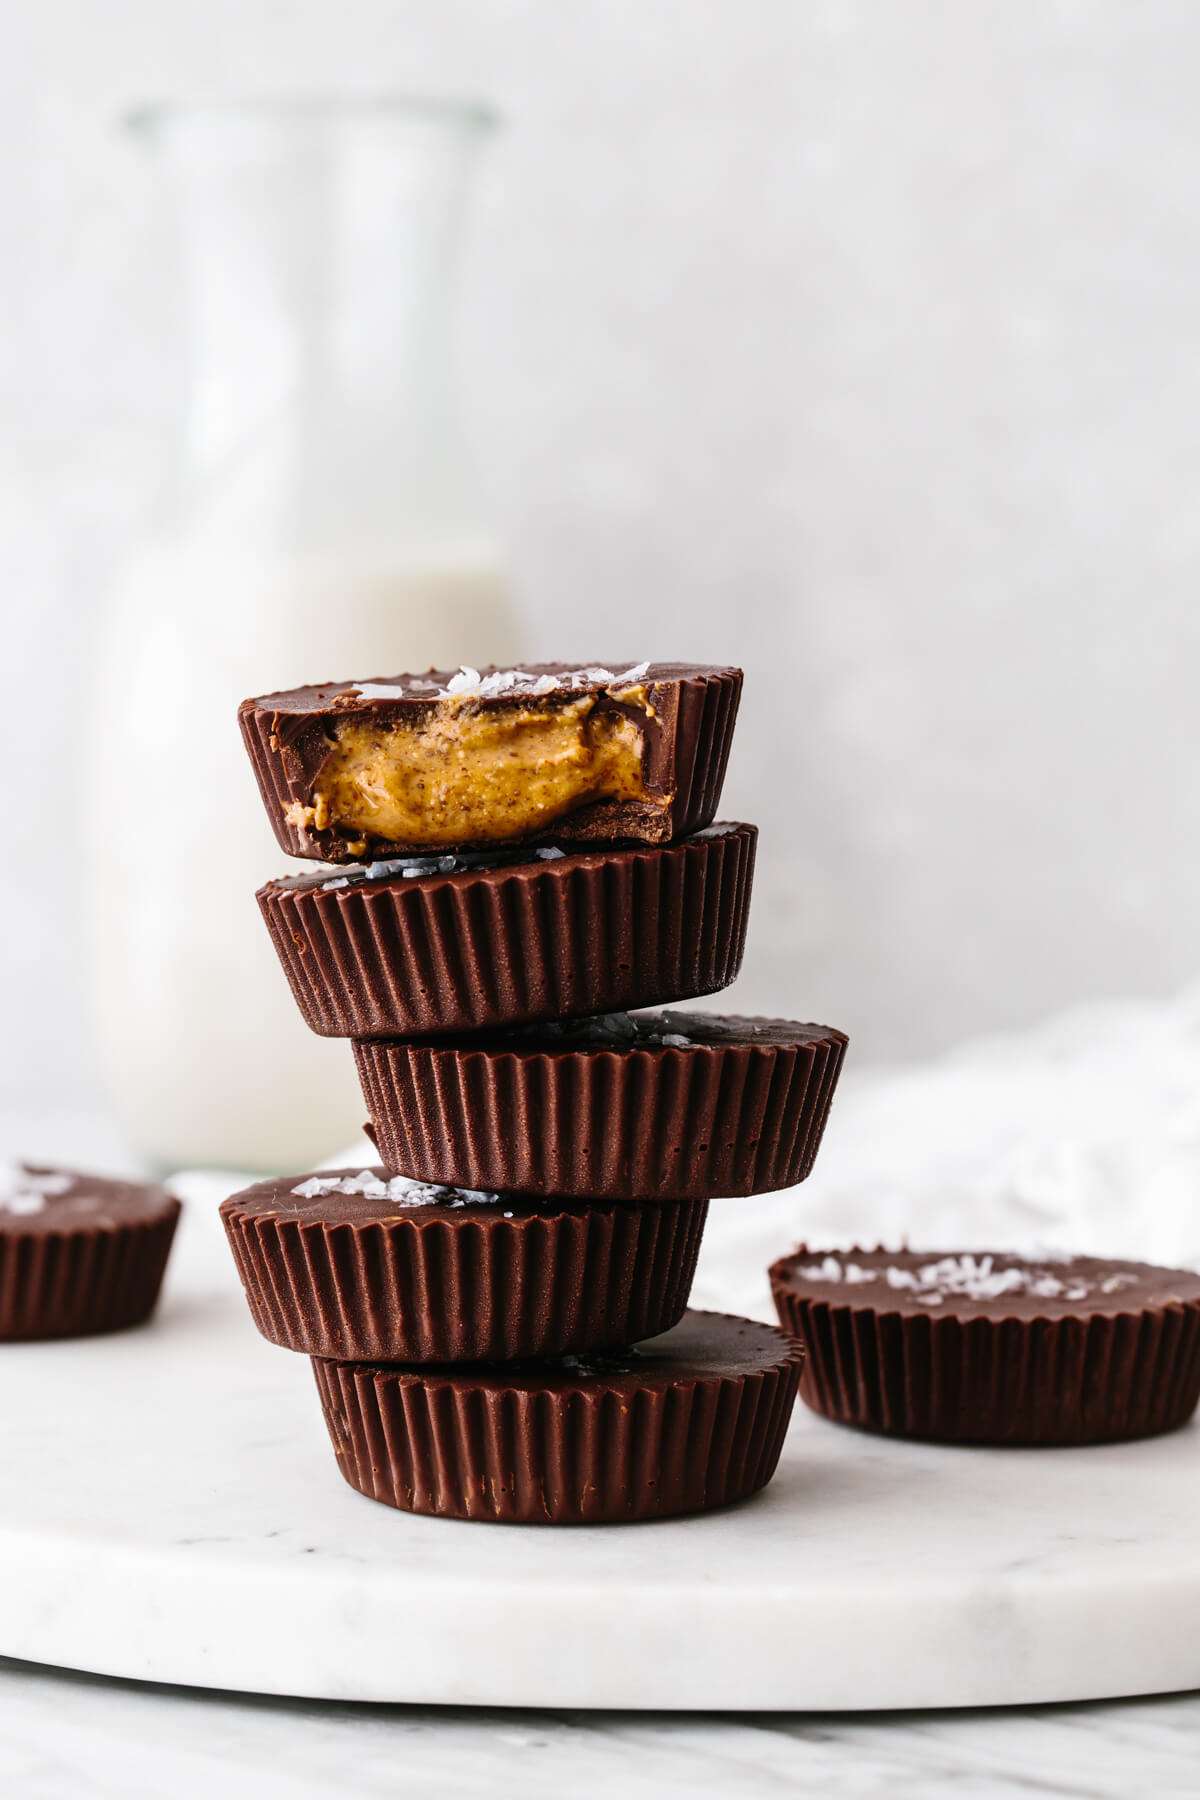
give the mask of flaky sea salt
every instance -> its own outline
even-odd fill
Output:
[[[327,892],[366,882],[399,879],[416,879],[435,875],[506,867],[533,860],[548,861],[562,858],[565,853],[561,848],[547,846],[530,849],[523,845],[494,850],[473,852],[467,851],[422,856],[412,855],[362,864],[346,865],[341,872],[320,883],[320,891]]]
[[[47,1203],[46,1196],[37,1193],[19,1192],[0,1199],[0,1209],[15,1215],[33,1215],[45,1210]]]
[[[532,672],[519,669],[497,670],[483,677],[477,669],[463,665],[442,691],[445,697],[465,696],[491,698],[524,691],[538,697],[560,689],[572,691],[593,686],[613,687],[639,681],[647,672],[651,664],[646,660],[619,674],[598,665],[554,674],[545,673],[535,676]]]
[[[356,695],[360,700],[396,699],[405,698],[410,690],[404,684],[388,683],[368,683],[355,684],[348,692]],[[419,686],[432,687],[433,684],[414,682],[410,685],[414,688]]]
[[[63,1195],[75,1185],[75,1177],[57,1172],[37,1172],[18,1162],[0,1162],[0,1209],[18,1216],[34,1215],[45,1210],[48,1198]]]
[[[830,1284],[882,1281],[892,1291],[907,1293],[923,1305],[938,1306],[953,1297],[985,1302],[1011,1294],[1043,1299],[1060,1299],[1070,1303],[1083,1301],[1096,1291],[1109,1295],[1137,1282],[1137,1276],[1121,1270],[1098,1283],[1076,1274],[1064,1280],[1044,1266],[1011,1266],[998,1269],[994,1255],[966,1253],[938,1259],[912,1268],[895,1264],[868,1268],[832,1255],[797,1270],[803,1279]]]
[[[624,685],[642,680],[651,664],[645,660],[620,673],[597,666],[565,671],[557,675],[546,673],[540,675],[518,668],[495,670],[485,676],[479,670],[463,664],[442,689],[429,679],[413,677],[406,683],[372,682],[354,683],[343,691],[344,696],[362,701],[401,699],[408,697],[431,695],[441,698],[471,697],[494,698],[521,692],[542,696],[559,689],[572,691],[587,687]]]
[[[386,1200],[396,1205],[408,1207],[440,1205],[456,1208],[470,1205],[495,1203],[499,1198],[498,1194],[419,1182],[400,1175],[382,1179],[370,1170],[363,1170],[354,1176],[312,1176],[290,1190],[294,1196],[305,1199],[323,1198],[332,1194],[357,1195],[372,1199]]]

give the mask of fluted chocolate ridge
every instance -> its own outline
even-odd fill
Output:
[[[88,1226],[23,1231],[13,1224],[0,1231],[0,1341],[36,1340],[107,1333],[137,1325],[149,1317],[157,1302],[180,1210],[178,1200],[165,1200],[161,1216]]]
[[[1172,1430],[1189,1420],[1200,1400],[1200,1299],[1190,1298],[1143,1305],[1113,1302],[1100,1309],[1082,1300],[1074,1313],[1031,1304],[1009,1309],[1001,1299],[985,1312],[946,1306],[926,1312],[882,1298],[876,1304],[854,1291],[839,1299],[796,1291],[794,1255],[772,1265],[770,1279],[780,1321],[807,1349],[800,1395],[811,1408],[831,1420],[881,1432],[954,1443],[1026,1446],[1080,1445],[1137,1438]]]
[[[313,1220],[280,1216],[263,1207],[265,1183],[223,1202],[222,1217],[254,1323],[275,1344],[319,1357],[425,1364],[492,1362],[603,1350],[662,1333],[677,1322],[687,1305],[708,1204],[691,1202],[515,1211],[503,1201],[454,1210],[436,1205],[396,1211],[388,1218]]]
[[[300,1010],[311,1030],[329,1036],[436,1035],[619,1010],[716,993],[736,979],[744,952],[757,838],[754,825],[737,824],[667,846],[595,851],[505,865],[334,884],[308,876],[271,882],[258,891],[258,903]]]
[[[368,1497],[408,1511],[477,1520],[553,1524],[626,1522],[704,1510],[745,1498],[766,1484],[775,1471],[795,1399],[802,1353],[772,1328],[713,1314],[687,1313],[680,1327],[640,1349],[653,1367],[567,1370],[551,1365],[518,1371],[423,1371],[314,1360],[314,1372],[337,1461],[347,1482]],[[727,1365],[689,1362],[688,1347],[703,1333],[732,1347]],[[754,1357],[738,1356],[747,1333],[754,1334]]]
[[[743,1196],[793,1185],[809,1175],[820,1142],[848,1040],[834,1028],[683,1013],[662,1017],[696,1035],[686,1048],[660,1043],[524,1048],[515,1039],[445,1044],[388,1039],[355,1041],[355,1055],[375,1141],[385,1167],[419,1179],[526,1194],[611,1199]],[[724,1034],[705,1041],[701,1034],[720,1025]]]

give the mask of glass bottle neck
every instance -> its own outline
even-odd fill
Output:
[[[178,485],[217,522],[237,531],[246,520],[286,512],[300,533],[360,537],[388,529],[445,527],[450,514],[474,510],[455,389],[451,331],[459,249],[482,120],[467,110],[248,107],[187,109],[167,116],[160,132],[177,240],[190,354]]]

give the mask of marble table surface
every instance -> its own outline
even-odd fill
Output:
[[[1050,1452],[965,1449],[882,1439],[836,1427],[798,1408],[775,1480],[741,1507],[632,1526],[552,1530],[416,1517],[368,1501],[345,1484],[329,1446],[307,1360],[266,1343],[252,1327],[206,1182],[181,1182],[189,1197],[158,1317],[148,1327],[89,1340],[6,1345],[0,1363],[7,1456],[0,1457],[0,1654],[117,1676],[340,1701],[748,1710],[960,1706],[1085,1699],[1200,1687],[1200,1424],[1149,1442]]]
[[[16,1800],[324,1800],[562,1800],[655,1800],[684,1795],[700,1800],[775,1800],[781,1795],[927,1797],[945,1792],[966,1800],[1037,1796],[1115,1800],[1197,1794],[1200,1695],[1056,1707],[892,1714],[709,1714],[471,1709],[291,1701],[109,1680],[0,1659],[0,1791]]]
[[[223,1794],[319,1800],[346,1795],[647,1796],[772,1796],[784,1793],[926,1795],[952,1783],[967,1796],[1193,1794],[1200,1790],[1195,1747],[1200,1738],[1200,1694],[1035,1707],[879,1713],[685,1713],[452,1708],[275,1699],[115,1680],[0,1659],[0,1792],[25,1800],[129,1800]],[[857,1236],[964,1245],[1048,1243],[1200,1263],[1200,995],[1167,1005],[1104,1007],[894,1075],[849,1075],[814,1179],[799,1193],[715,1210],[698,1281],[698,1303],[763,1313],[762,1265],[797,1238],[844,1243]],[[121,1149],[98,1118],[0,1118],[0,1149],[117,1168]]]

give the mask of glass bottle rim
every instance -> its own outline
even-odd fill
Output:
[[[136,103],[120,114],[120,124],[137,135],[152,136],[177,123],[194,121],[279,123],[336,122],[375,118],[453,125],[480,132],[496,129],[502,122],[500,114],[488,103],[470,98],[385,92],[371,95],[304,94],[295,96],[249,95],[193,99],[155,99]]]

